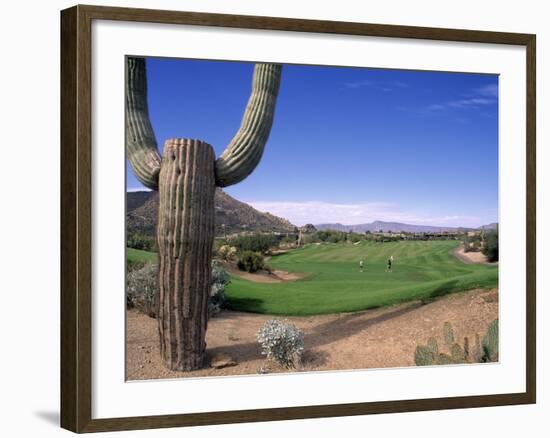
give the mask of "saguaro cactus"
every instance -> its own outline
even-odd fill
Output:
[[[126,112],[126,151],[135,175],[146,186],[159,192],[159,215],[157,229],[157,238],[159,250],[159,303],[158,322],[161,354],[164,362],[170,369],[183,371],[197,369],[203,365],[206,346],[205,339],[208,317],[208,301],[210,285],[212,250],[214,235],[214,192],[216,186],[224,187],[240,182],[252,172],[260,160],[272,126],[282,67],[274,64],[256,64],[254,72],[251,95],[239,130],[219,159],[215,160],[213,148],[201,140],[171,139],[166,141],[161,161],[148,113],[145,58],[128,57],[127,62]]]
[[[126,151],[135,175],[142,184],[153,190],[158,190],[158,177],[161,165],[161,160],[148,114],[147,91],[147,85],[145,63],[145,58],[127,58],[126,119]]]

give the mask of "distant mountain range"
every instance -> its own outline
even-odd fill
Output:
[[[394,222],[375,221],[370,223],[350,225],[345,225],[338,223],[315,224],[315,227],[319,230],[330,230],[350,232],[351,231],[361,233],[368,231],[373,232],[401,232],[424,233],[451,232],[462,232],[466,231],[495,229],[498,225],[497,223],[493,223],[476,228],[435,226],[425,225],[417,225]]]
[[[498,223],[489,223],[491,224],[484,225],[478,228],[478,229],[483,230],[490,230],[497,229],[498,227]]]
[[[220,189],[216,189],[215,198],[215,224],[217,236],[245,231],[268,232],[279,232],[284,233],[294,231],[295,226],[285,219],[273,215],[269,213],[262,213],[247,204],[235,199]],[[126,217],[127,231],[130,233],[135,232],[150,236],[154,235],[157,221],[158,209],[158,192],[142,191],[126,192],[126,204],[127,208]]]
[[[257,210],[245,203],[237,200],[218,188],[215,194],[215,219],[216,235],[221,236],[245,231],[264,232],[278,232],[285,233],[294,231],[296,227],[287,220],[268,213],[264,213]],[[157,221],[158,209],[158,193],[149,191],[126,192],[126,204],[127,210],[126,217],[127,231],[131,233],[135,232],[150,236],[154,236]],[[477,228],[417,225],[394,222],[375,221],[370,223],[350,225],[345,225],[338,223],[329,223],[314,225],[317,230],[331,230],[363,233],[367,231],[374,232],[380,231],[385,232],[407,232],[426,233],[472,231]],[[498,226],[497,222],[478,227],[477,230],[485,230],[494,229]]]

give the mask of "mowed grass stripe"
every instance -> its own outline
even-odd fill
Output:
[[[226,290],[229,306],[236,310],[279,315],[308,315],[356,311],[420,299],[430,299],[450,293],[475,288],[492,288],[498,286],[498,267],[485,265],[465,264],[454,257],[451,252],[459,245],[456,241],[404,241],[387,243],[362,242],[358,245],[344,244],[310,245],[272,258],[268,261],[272,268],[304,273],[306,278],[292,282],[269,284],[255,283],[234,277]],[[157,253],[127,248],[128,261],[157,262]],[[393,272],[386,272],[387,257],[394,255]],[[362,258],[365,263],[363,273],[359,272],[359,262]]]
[[[135,248],[127,248],[126,251],[127,260],[131,262],[135,262],[150,263],[148,262],[157,263],[157,253],[134,249]]]
[[[498,267],[485,265],[465,264],[454,257],[451,252],[460,244],[455,241],[402,241],[387,243],[363,242],[357,245],[341,244],[311,245],[271,258],[269,264],[275,269],[306,273],[306,278],[295,282],[262,284],[234,278],[226,290],[229,305],[236,310],[283,315],[308,315],[355,311],[394,304],[411,300],[434,298],[449,293],[476,288],[490,288],[498,286]],[[394,256],[393,272],[386,272],[387,257]],[[359,272],[359,262],[362,258],[365,263],[364,272]]]

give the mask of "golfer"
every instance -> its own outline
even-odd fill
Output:
[[[359,266],[360,272],[363,272],[364,263],[363,260],[360,260],[359,262]]]
[[[387,261],[387,272],[392,272],[392,264],[393,256],[391,256]]]

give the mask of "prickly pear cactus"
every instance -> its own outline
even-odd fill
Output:
[[[466,357],[464,350],[458,343],[456,343],[451,346],[450,353],[452,361],[452,362],[457,364],[460,363],[465,363]]]
[[[486,334],[481,342],[479,335],[476,333],[475,340],[474,351],[470,352],[470,342],[468,337],[464,338],[463,347],[455,341],[454,332],[451,324],[446,322],[443,327],[442,336],[449,353],[440,352],[436,338],[429,338],[426,345],[417,345],[415,352],[414,359],[417,366],[458,364],[467,363],[493,362],[498,360],[498,348],[499,344],[498,331],[498,320],[494,320],[489,326]]]
[[[475,340],[474,354],[473,357],[474,362],[478,362],[476,363],[482,362],[483,356],[483,352],[481,344],[481,340],[479,334],[476,333]]]
[[[449,322],[445,322],[443,328],[443,333],[445,344],[448,346],[446,347],[450,347],[454,344],[455,340],[454,335],[454,331],[451,324]]]
[[[414,359],[417,366],[424,366],[433,365],[436,360],[436,356],[431,348],[426,345],[418,345],[415,351],[415,355]]]
[[[499,328],[498,319],[492,322],[489,326],[486,334],[483,339],[482,345],[483,349],[483,356],[482,360],[485,362],[494,362],[498,361],[499,355]]]

